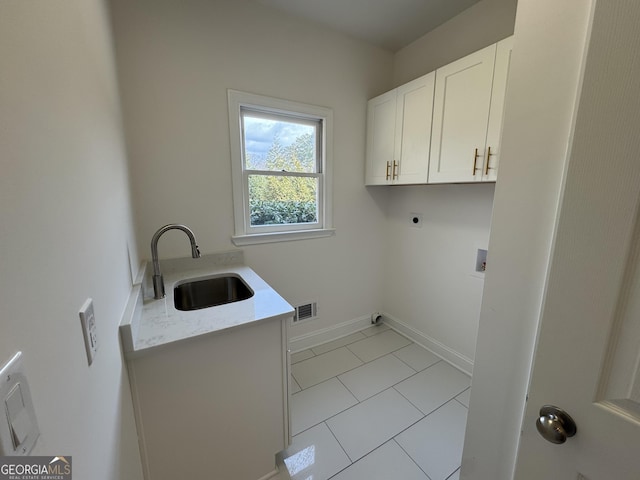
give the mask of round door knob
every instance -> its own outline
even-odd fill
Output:
[[[537,430],[545,440],[555,444],[561,444],[566,442],[567,438],[572,437],[576,434],[577,430],[576,424],[569,414],[557,407],[550,405],[545,405],[540,410],[540,415],[536,423]]]

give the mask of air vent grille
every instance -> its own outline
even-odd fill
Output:
[[[317,317],[317,304],[318,303],[314,302],[306,304],[295,307],[295,312],[293,322],[295,323],[301,321],[309,320]]]

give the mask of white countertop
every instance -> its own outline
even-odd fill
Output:
[[[189,259],[178,259],[177,263],[161,265],[167,271],[163,271],[166,297],[159,300],[153,299],[153,290],[149,288],[148,278],[152,272],[148,271],[145,284],[136,290],[135,285],[120,328],[125,353],[131,355],[139,353],[178,341],[203,335],[223,332],[230,329],[266,320],[284,319],[293,315],[294,308],[250,268],[241,264],[225,264],[224,260],[235,260],[239,256],[222,258],[214,255],[195,260]],[[174,305],[174,287],[177,282],[187,279],[206,278],[226,274],[233,274],[241,277],[255,294],[248,299],[212,307],[189,311],[178,311]]]

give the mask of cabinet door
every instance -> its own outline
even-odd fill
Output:
[[[502,131],[504,108],[504,101],[506,92],[513,42],[513,36],[498,42],[497,47],[491,101],[489,120],[487,135],[487,148],[484,158],[484,164],[482,177],[483,181],[496,181],[499,161],[500,147],[500,143]]]
[[[369,100],[367,115],[367,139],[365,185],[378,185],[391,183],[391,172],[393,164],[396,129],[396,101],[397,91],[393,90],[384,94]]]
[[[427,182],[430,150],[432,119],[435,77],[435,72],[432,72],[397,88],[396,127],[396,135],[394,161],[398,163],[392,167],[392,174],[397,173],[394,184],[423,184]]]
[[[431,151],[428,183],[473,182],[482,180],[483,164],[491,99],[491,92],[496,48],[495,44],[436,70],[436,76]]]

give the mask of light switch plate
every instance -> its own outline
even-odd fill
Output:
[[[22,353],[18,352],[0,371],[0,405],[6,415],[0,415],[0,456],[22,456],[29,455],[39,436],[39,431],[29,388],[22,366]]]
[[[79,314],[81,322],[85,344],[86,351],[89,365],[91,365],[97,352],[98,346],[97,333],[93,302],[91,298],[88,298],[81,308]]]

